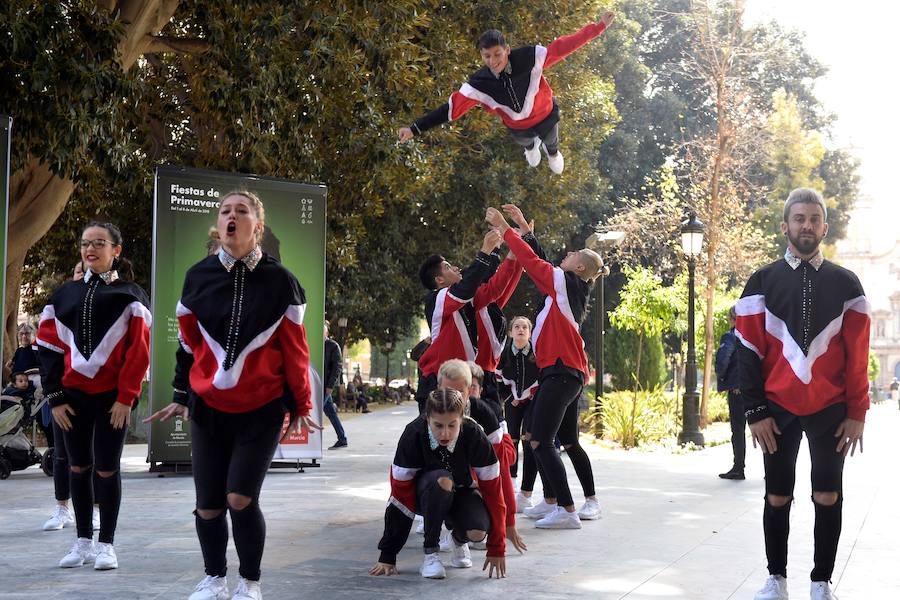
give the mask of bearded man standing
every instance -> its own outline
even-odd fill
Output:
[[[796,465],[801,438],[805,433],[811,457],[812,500],[815,512],[814,537],[814,567],[811,573],[811,600],[837,600],[829,584],[833,570],[841,528],[842,506],[842,476],[845,456],[862,447],[865,414],[869,406],[867,369],[869,346],[869,306],[860,282],[853,273],[825,259],[819,247],[828,230],[826,204],[817,190],[801,188],[793,190],[785,203],[781,230],[789,242],[784,257],[752,274],[736,307],[740,386],[755,447],[759,443],[764,454],[766,492],[763,523],[769,578],[754,600],[787,600],[786,573],[790,509],[793,499]]]

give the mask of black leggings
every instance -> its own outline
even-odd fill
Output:
[[[430,554],[438,551],[441,526],[445,523],[458,544],[479,540],[469,540],[466,533],[471,530],[490,532],[490,517],[483,499],[476,488],[453,485],[450,491],[446,490],[439,485],[438,479],[445,477],[453,481],[450,471],[439,469],[423,473],[416,479],[417,505],[424,519],[424,553]]]
[[[815,512],[814,535],[814,567],[811,573],[811,581],[829,581],[833,572],[842,523],[842,477],[844,458],[836,449],[838,440],[834,435],[838,427],[846,416],[846,405],[829,408],[808,417],[795,418],[788,423],[780,426],[782,434],[776,435],[777,451],[773,454],[764,454],[766,493],[763,521],[769,573],[786,576],[788,547],[790,502],[778,508],[769,503],[768,495],[792,497],[795,483],[797,458],[802,435],[806,433],[811,460],[811,482],[813,492],[834,492],[838,494],[838,502],[828,507],[814,502]]]
[[[229,508],[236,549],[240,560],[239,574],[246,579],[256,581],[260,579],[260,568],[265,538],[265,522],[258,501],[262,484],[280,438],[284,420],[284,409],[279,399],[247,413],[226,413],[210,407],[198,396],[192,394],[191,427],[193,476],[196,490],[196,509],[203,510],[223,511],[211,519],[203,519],[197,510],[195,524],[208,576],[225,576],[228,532],[224,509]],[[229,492],[252,498],[250,504],[239,510],[226,504]]]
[[[55,499],[60,502],[69,500],[70,496],[70,481],[68,456],[65,448],[64,435],[62,430],[55,421],[51,417],[51,429],[53,433],[53,475]]]
[[[100,510],[100,525],[99,541],[112,544],[114,537],[121,500],[121,483],[120,464],[127,428],[113,429],[109,412],[116,401],[117,391],[113,390],[97,394],[88,394],[67,388],[64,392],[66,401],[76,413],[69,415],[72,425],[69,431],[62,432],[70,467],[69,480],[70,492],[76,520],[77,536],[83,538],[92,538],[92,517],[95,494]],[[93,477],[92,471],[112,473],[110,477],[101,476]],[[73,471],[74,467],[85,468],[80,472]]]
[[[510,466],[511,476],[516,477],[518,469],[518,442],[527,431],[525,424],[529,418],[534,402],[530,400],[517,406],[513,405],[511,399],[506,400],[505,412],[508,428],[516,450],[516,461]],[[523,441],[522,448],[522,480],[519,489],[526,492],[532,492],[538,472],[537,466],[531,446],[527,441]],[[545,498],[554,498],[551,487],[542,480]]]
[[[581,394],[583,385],[579,379],[571,375],[555,374],[546,377],[542,380],[536,396],[533,400],[534,404],[529,424],[532,440],[540,444],[533,450],[543,483],[547,483],[555,493],[559,505],[564,507],[574,505],[568,482],[565,467],[553,442],[558,435],[561,444],[566,448],[582,487],[585,497],[595,496],[593,476],[589,458],[579,442],[578,431],[578,400]]]

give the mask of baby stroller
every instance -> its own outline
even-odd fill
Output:
[[[42,406],[43,402],[32,403],[28,401],[23,402],[17,397],[2,395],[0,399],[0,480],[8,478],[12,471],[23,470],[31,466],[42,462],[42,455],[38,453],[25,432]]]

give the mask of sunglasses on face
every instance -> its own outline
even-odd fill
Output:
[[[80,249],[86,249],[90,247],[97,249],[102,249],[108,245],[115,246],[116,244],[111,241],[103,239],[99,239],[89,240],[82,239],[79,243]]]

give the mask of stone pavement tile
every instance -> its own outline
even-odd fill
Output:
[[[611,451],[588,443],[604,517],[578,531],[541,531],[522,518],[519,527],[531,549],[525,556],[508,556],[509,579],[488,581],[480,569],[484,552],[473,551],[473,570],[449,570],[446,581],[425,581],[417,574],[421,561],[421,536],[413,534],[399,557],[400,577],[372,578],[365,573],[375,560],[389,488],[387,476],[397,437],[415,412],[411,404],[347,420],[350,448],[327,452],[322,466],[300,474],[284,469],[271,470],[260,498],[269,530],[263,565],[263,590],[267,599],[326,598],[330,600],[427,597],[438,590],[470,600],[503,596],[537,599],[580,598],[647,600],[750,599],[766,577],[761,524],[763,486],[760,454],[748,448],[748,481],[722,481],[715,476],[730,460],[730,447],[721,446],[677,456],[661,452]],[[42,533],[39,528],[53,506],[51,480],[35,469],[14,473],[0,488],[0,598],[95,598],[128,599],[185,598],[202,575],[202,560],[194,532],[192,478],[182,475],[160,477],[146,472],[146,446],[127,446],[123,462],[124,496],[116,544],[122,568],[101,574],[90,568],[63,570],[54,566],[75,538],[73,529]],[[894,458],[900,449],[900,411],[874,410],[868,421],[866,453],[847,462],[844,533],[834,578],[843,600],[883,600],[899,598],[900,570],[894,567],[900,546],[900,511],[895,510],[898,487]],[[792,598],[808,598],[807,574],[811,566],[813,509],[809,500],[808,460],[801,451],[791,537],[790,579]],[[582,494],[568,459],[564,458],[576,503]],[[236,581],[237,557],[231,544],[228,553],[232,586]]]

